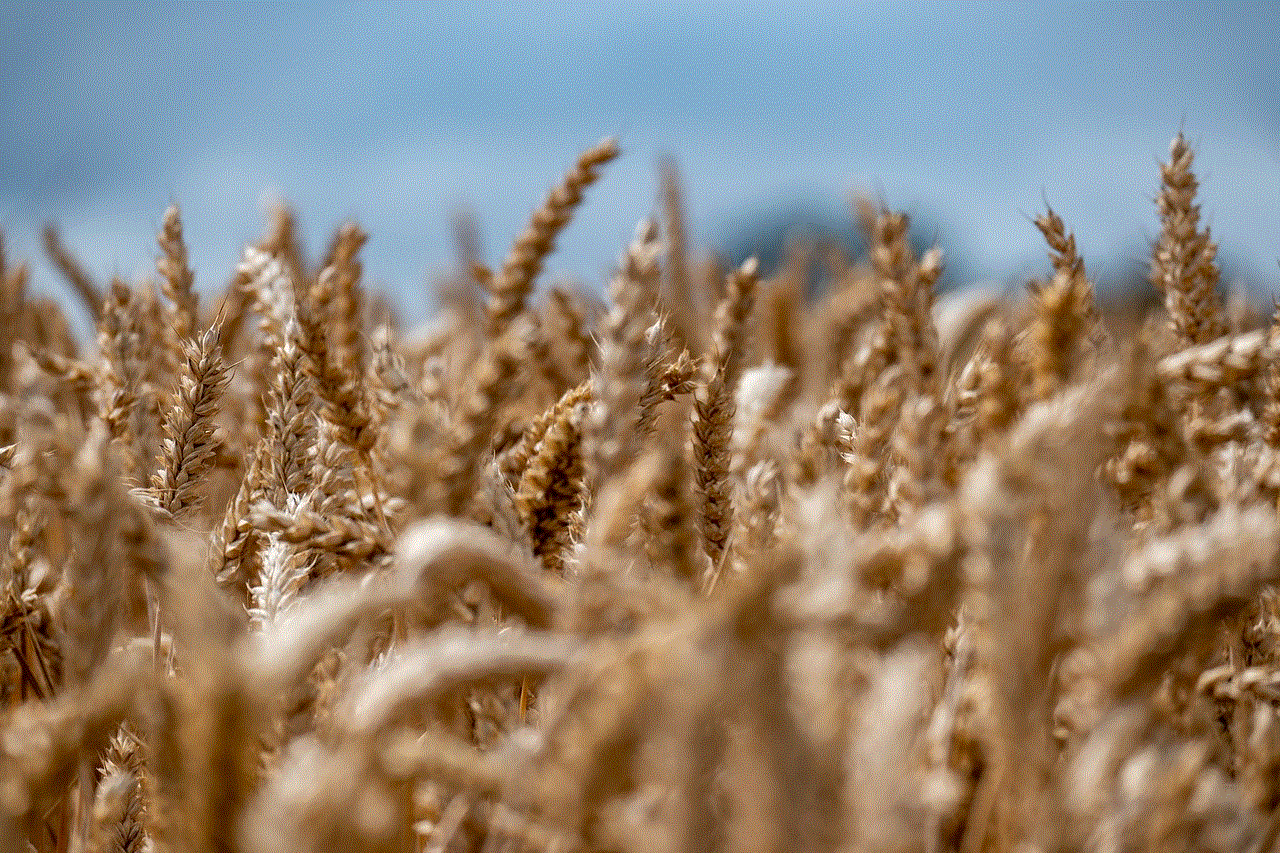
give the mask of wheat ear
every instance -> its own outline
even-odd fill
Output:
[[[102,759],[92,811],[93,832],[91,836],[91,849],[96,853],[141,853],[150,846],[145,830],[145,808],[143,786],[144,767],[141,745],[127,725],[122,725],[111,738]]]
[[[186,361],[173,402],[164,412],[162,453],[148,493],[148,500],[167,517],[177,518],[199,507],[202,500],[199,490],[201,478],[211,467],[220,445],[214,420],[219,410],[220,400],[231,378],[230,369],[222,362],[220,340],[220,326],[216,325],[206,331],[197,341],[183,340],[183,349]]]
[[[569,544],[570,518],[581,504],[583,465],[581,445],[581,428],[587,408],[585,403],[579,403],[562,412],[548,427],[520,480],[515,499],[517,509],[533,544],[535,552],[547,570],[557,574],[563,572],[564,554]]]
[[[581,203],[584,190],[597,180],[600,168],[618,155],[619,151],[616,141],[610,137],[582,153],[574,167],[534,214],[526,229],[515,242],[501,269],[491,282],[488,309],[488,329],[491,340],[500,337],[523,310],[536,278],[546,258],[553,249],[558,234],[567,226],[576,207]]]
[[[934,298],[933,287],[942,271],[942,254],[936,247],[917,260],[909,239],[909,218],[904,214],[881,209],[874,214],[864,213],[864,218],[870,218],[871,260],[879,281],[879,290],[885,330],[890,348],[891,360],[903,364],[907,371],[907,378],[914,390],[927,391],[937,382],[936,371],[940,360],[938,338],[932,315]]]
[[[501,408],[510,394],[524,362],[524,354],[528,347],[527,336],[514,328],[490,346],[471,378],[471,387],[465,395],[458,423],[449,438],[448,453],[443,463],[442,479],[444,507],[450,514],[461,514],[476,498],[476,485]]]
[[[1161,232],[1152,253],[1151,280],[1156,289],[1163,294],[1171,325],[1183,346],[1207,342],[1226,331],[1217,290],[1219,271],[1215,261],[1217,248],[1211,239],[1208,228],[1199,230],[1200,209],[1195,200],[1198,184],[1192,170],[1194,153],[1180,132],[1170,144],[1170,162],[1161,165],[1161,189],[1156,201],[1161,221]]]
[[[715,352],[710,374],[696,390],[693,417],[693,450],[696,483],[701,499],[699,526],[711,568],[710,583],[719,572],[732,526],[732,511],[729,476],[731,441],[734,411],[733,393],[741,371],[746,319],[753,303],[757,279],[757,263],[753,257],[729,276],[726,293],[717,313],[717,325],[713,338]]]
[[[1096,318],[1096,310],[1092,286],[1086,278],[1083,261],[1077,251],[1074,235],[1067,232],[1061,218],[1050,208],[1034,221],[1049,247],[1054,274],[1050,282],[1029,284],[1033,304],[1034,316],[1027,333],[1033,399],[1045,399],[1071,380],[1080,368]]]
[[[589,402],[592,397],[592,383],[586,381],[564,393],[552,407],[535,418],[523,432],[517,442],[505,451],[497,460],[499,471],[510,484],[516,486],[550,427],[564,417],[579,404]]]
[[[637,442],[641,403],[646,387],[645,364],[649,348],[646,332],[653,320],[652,306],[657,297],[660,280],[659,256],[661,251],[656,223],[646,220],[638,224],[633,239],[620,259],[618,270],[610,281],[609,292],[612,305],[605,318],[601,346],[601,366],[593,381],[597,404],[590,414],[587,426],[587,474],[589,491],[594,493],[607,475],[618,472],[627,462]]]
[[[194,276],[189,264],[187,247],[184,240],[179,207],[171,204],[164,213],[163,226],[156,239],[163,255],[157,260],[157,270],[160,275],[162,290],[171,303],[172,330],[179,341],[184,341],[193,334],[199,322],[198,299],[194,287]]]

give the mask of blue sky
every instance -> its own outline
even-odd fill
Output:
[[[210,291],[224,283],[244,243],[260,234],[264,201],[281,196],[297,204],[313,252],[337,223],[354,216],[372,235],[365,254],[367,275],[391,290],[412,319],[428,310],[427,278],[452,263],[449,214],[461,204],[474,210],[494,261],[579,150],[607,135],[618,135],[625,153],[593,190],[549,268],[599,283],[638,220],[655,209],[655,161],[663,153],[675,154],[687,182],[694,241],[706,247],[724,239],[737,225],[797,201],[842,217],[852,191],[870,188],[896,206],[927,211],[945,225],[939,237],[983,279],[1036,271],[1041,249],[1027,218],[1047,198],[1067,219],[1100,278],[1135,269],[1157,227],[1151,198],[1169,139],[1182,125],[1197,145],[1203,207],[1224,250],[1271,288],[1280,275],[1280,19],[1268,4],[850,4],[814,1],[782,4],[683,3],[505,4],[491,6],[278,4],[10,4],[0,25],[0,221],[10,253],[37,260],[39,226],[53,220],[97,275],[144,273],[154,259],[154,233],[169,200],[181,203],[198,277]],[[47,290],[60,285],[41,262],[36,279]]]

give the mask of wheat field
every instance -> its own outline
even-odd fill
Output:
[[[1280,326],[1222,298],[1214,239],[1200,219],[1192,150],[1179,134],[1157,176],[1150,281],[1161,304],[1123,322],[1102,311],[1071,231],[1049,208],[1034,220],[1049,251],[1042,278],[1021,293],[942,311],[934,292],[944,255],[912,251],[905,215],[865,202],[855,212],[872,248],[864,259],[801,243],[769,278],[751,261],[727,271],[686,243],[678,176],[665,173],[661,221],[640,222],[605,295],[537,284],[557,238],[620,149],[609,139],[585,151],[530,219],[499,269],[463,257],[427,330],[410,335],[362,281],[362,228],[346,223],[318,262],[302,256],[291,210],[282,207],[223,292],[194,284],[178,208],[165,211],[154,280],[96,282],[52,229],[45,248],[82,303],[73,309],[27,294],[28,266],[0,253],[0,509],[3,651],[0,661],[0,850],[18,853],[415,853],[419,851],[1017,853],[1280,850],[1280,518]],[[97,338],[88,346],[71,331],[68,310],[89,312]],[[825,279],[812,297],[807,276],[816,261]]]

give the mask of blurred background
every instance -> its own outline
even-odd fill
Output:
[[[1280,282],[1280,18],[1271,4],[852,4],[804,0],[786,3],[526,3],[479,7],[426,4],[7,4],[0,18],[0,225],[9,254],[34,262],[36,290],[61,293],[61,283],[40,252],[40,228],[49,221],[96,276],[152,273],[156,231],[167,203],[181,204],[196,277],[205,293],[220,290],[277,199],[296,206],[309,252],[322,252],[335,225],[354,217],[372,235],[364,254],[367,283],[385,288],[411,323],[427,316],[433,298],[430,280],[454,264],[452,217],[469,210],[483,237],[482,256],[497,264],[531,212],[583,149],[605,136],[618,135],[624,153],[594,186],[549,265],[550,273],[600,287],[638,220],[657,210],[658,159],[671,154],[683,177],[693,245],[737,260],[751,250],[769,253],[800,225],[853,237],[852,195],[866,192],[914,215],[917,239],[945,247],[951,287],[982,281],[1013,288],[1048,269],[1032,217],[1049,201],[1075,232],[1091,274],[1106,288],[1143,278],[1158,223],[1152,201],[1170,138],[1182,127],[1196,146],[1202,206],[1220,245],[1225,277],[1268,295]]]

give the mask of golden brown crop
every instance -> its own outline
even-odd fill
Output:
[[[726,275],[690,257],[674,166],[663,166],[663,224],[641,222],[601,305],[593,295],[534,286],[556,238],[618,147],[610,139],[584,152],[494,274],[465,257],[429,335],[409,337],[364,293],[360,227],[343,225],[320,264],[304,259],[285,209],[218,299],[198,301],[176,206],[164,214],[156,281],[96,283],[51,230],[46,247],[97,324],[95,347],[82,349],[56,304],[27,296],[27,267],[0,258],[0,850],[42,853],[395,853],[529,850],[691,853],[1276,850],[1280,839],[1280,331],[1235,316],[1219,295],[1215,244],[1200,226],[1191,150],[1179,135],[1162,170],[1151,280],[1164,298],[1158,313],[1126,323],[1101,310],[1073,235],[1051,209],[1037,219],[1051,262],[1023,300],[972,299],[966,311],[942,311],[934,292],[942,253],[912,251],[904,214],[863,205],[869,259],[831,262],[820,296],[804,299],[812,247],[767,276],[751,261]]]

